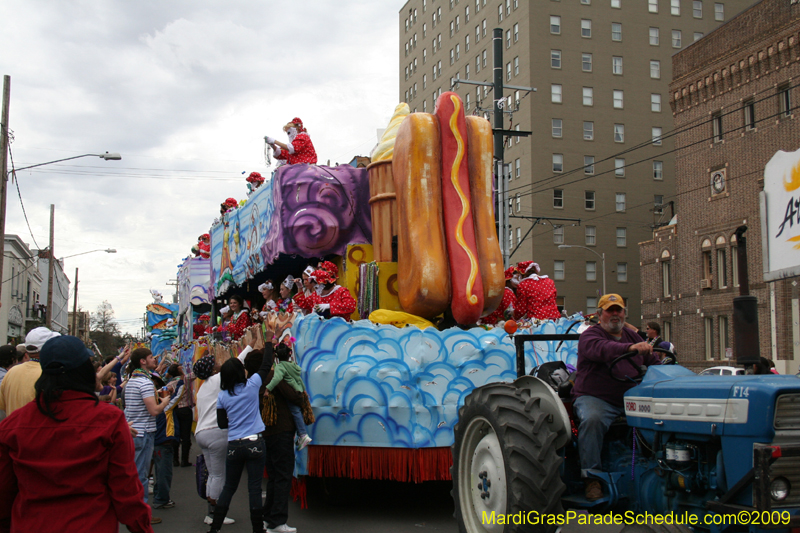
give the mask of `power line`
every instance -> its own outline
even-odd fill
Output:
[[[8,148],[11,161],[12,169],[12,175],[14,183],[15,183],[23,213],[30,234],[37,249],[41,249],[36,240],[33,234],[21,195],[18,180],[16,177],[16,174],[13,157],[11,150],[10,143]]]

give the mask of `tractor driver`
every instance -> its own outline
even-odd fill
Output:
[[[626,314],[624,300],[618,294],[606,294],[600,298],[597,311],[600,322],[581,333],[578,349],[577,373],[573,393],[576,398],[573,405],[574,410],[580,421],[578,429],[578,446],[581,463],[581,474],[585,484],[585,495],[587,500],[594,501],[604,497],[600,481],[588,477],[587,470],[601,470],[601,451],[605,434],[613,421],[624,413],[623,398],[625,392],[636,384],[632,381],[627,383],[618,381],[613,378],[608,366],[617,357],[633,350],[638,354],[621,362],[613,370],[618,377],[639,375],[636,369],[642,365],[660,364],[653,354],[651,345],[625,325]]]

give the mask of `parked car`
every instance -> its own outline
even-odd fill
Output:
[[[702,371],[699,375],[744,375],[745,372],[744,369],[731,366],[714,366],[716,367],[711,367]]]

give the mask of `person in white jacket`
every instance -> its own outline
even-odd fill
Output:
[[[213,355],[209,354],[195,362],[193,369],[195,377],[204,381],[198,390],[196,398],[197,418],[195,438],[203,454],[208,472],[206,491],[208,502],[208,511],[204,520],[205,524],[212,524],[216,501],[222,491],[225,480],[226,459],[228,443],[228,430],[219,428],[217,421],[216,405],[218,396],[221,390],[219,370],[221,365],[217,363]],[[248,353],[252,351],[253,347],[249,345],[239,354],[238,359],[243,363]],[[223,523],[227,525],[236,522],[232,518],[226,517]]]

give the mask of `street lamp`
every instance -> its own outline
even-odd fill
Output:
[[[76,270],[74,284],[74,294],[73,311],[72,332],[73,336],[77,336],[77,304],[78,282],[78,269],[76,266]],[[74,254],[60,259],[63,259],[83,255],[96,252],[117,253],[116,249],[107,248],[109,249],[100,249]],[[52,278],[49,282],[52,283]]]
[[[607,294],[606,293],[606,284],[605,261],[605,254],[603,253],[601,254],[590,248],[585,246],[577,245],[569,245],[563,244],[558,246],[559,249],[576,248],[581,248],[591,252],[602,259],[602,287],[603,295]]]
[[[112,153],[106,152],[102,154],[85,154],[52,161],[46,162],[25,167],[17,168],[8,171],[8,174],[18,171],[24,170],[71,160],[86,157],[99,157],[107,161],[110,160],[121,160],[122,158],[119,153]]]

